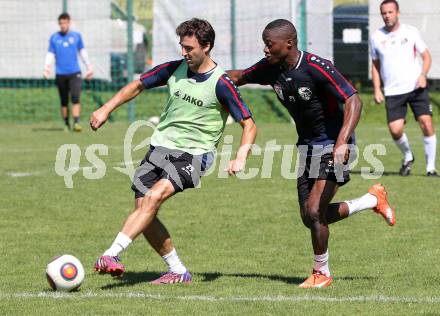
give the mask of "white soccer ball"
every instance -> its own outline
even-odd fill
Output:
[[[53,290],[66,291],[70,291],[78,289],[82,283],[84,279],[85,275],[84,269],[80,261],[75,257],[71,255],[63,255],[53,259],[47,266],[46,273],[47,279],[50,286]]]
[[[148,121],[149,122],[155,125],[158,125],[160,121],[160,118],[157,116],[153,116],[149,118]]]

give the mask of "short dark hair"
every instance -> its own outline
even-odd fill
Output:
[[[383,0],[380,5],[380,8],[382,8],[382,5],[391,3],[395,4],[397,11],[399,11],[399,5],[397,1],[395,0]]]
[[[179,25],[176,29],[176,34],[181,37],[188,36],[195,36],[202,47],[207,47],[205,46],[210,45],[209,52],[214,46],[215,36],[215,32],[213,28],[209,22],[205,20],[196,18],[192,18],[192,19],[184,22]]]
[[[60,14],[58,18],[58,21],[63,20],[70,20],[70,16],[67,12],[63,12],[65,13]]]
[[[291,37],[291,38],[295,43],[296,46],[297,42],[297,32],[295,27],[291,21],[284,19],[277,19],[273,21],[266,25],[265,30],[277,30],[279,34],[282,34],[282,36],[287,37]]]

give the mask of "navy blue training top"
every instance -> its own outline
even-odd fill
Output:
[[[343,123],[343,108],[341,103],[345,102],[348,98],[357,92],[353,86],[340,74],[330,61],[309,53],[300,51],[300,57],[297,66],[291,69],[283,69],[278,65],[271,65],[265,57],[252,66],[243,71],[243,77],[247,83],[254,83],[273,86],[279,100],[287,109],[295,122],[298,135],[297,145],[321,145],[326,146],[335,143]],[[354,143],[354,135],[352,135],[349,143]]]

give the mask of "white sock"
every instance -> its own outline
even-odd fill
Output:
[[[114,256],[119,256],[119,253],[126,249],[131,243],[132,241],[128,236],[121,232],[119,232],[114,241],[109,249],[105,251],[103,255],[107,256],[111,256],[116,257]]]
[[[409,141],[405,133],[403,133],[402,137],[399,139],[394,141],[395,143],[403,154],[404,156],[404,161],[407,162],[413,160],[413,156],[411,151]]]
[[[377,206],[377,197],[369,193],[367,193],[361,197],[353,200],[343,201],[348,205],[349,211],[349,216],[350,216],[358,212],[365,210],[370,209]]]
[[[436,136],[434,133],[434,135],[426,137],[426,136],[423,138],[424,142],[425,155],[426,163],[426,168],[427,172],[435,170],[436,149]]]
[[[315,254],[314,257],[314,265],[313,269],[316,271],[320,271],[320,272],[328,277],[331,275],[328,262],[329,261],[329,257],[328,248],[327,250],[324,254],[318,255]]]
[[[168,270],[174,273],[180,274],[184,274],[187,270],[179,258],[175,249],[174,248],[171,252],[163,256],[162,257],[168,266]]]

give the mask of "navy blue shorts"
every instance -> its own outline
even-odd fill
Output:
[[[336,183],[340,186],[344,185],[350,181],[349,170],[343,170],[341,175],[338,177],[334,167],[332,153],[326,153],[321,156],[319,161],[317,161],[317,164],[312,167],[312,158],[316,158],[318,157],[307,156],[304,171],[302,175],[298,177],[297,181],[298,201],[301,207],[304,207],[305,203],[309,196],[314,184],[318,180],[327,180]]]
[[[141,162],[134,175],[131,188],[135,193],[135,198],[143,197],[151,187],[161,179],[168,179],[173,185],[175,192],[180,192],[188,188],[195,188],[200,182],[200,178],[208,168],[212,165],[214,154],[211,152],[201,155],[195,156],[183,151],[169,149],[157,146],[151,146],[145,157]]]
[[[388,123],[392,122],[399,119],[406,119],[407,108],[409,104],[416,120],[421,115],[432,115],[432,107],[431,107],[427,88],[420,88],[405,94],[390,96],[385,97],[386,102],[387,118]]]

